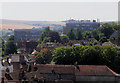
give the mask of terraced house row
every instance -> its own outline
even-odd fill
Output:
[[[24,54],[11,54],[11,57],[7,57],[7,59],[3,61],[2,59],[1,62],[2,66],[1,70],[2,72],[1,79],[1,83],[119,83],[120,81],[120,75],[111,70],[110,68],[104,65],[76,65],[78,64],[72,65],[63,65],[45,64],[37,64],[32,60],[28,59],[28,56]]]

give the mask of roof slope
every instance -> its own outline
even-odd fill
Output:
[[[88,75],[95,76],[113,76],[117,74],[111,70],[111,69],[104,65],[79,65],[80,71],[76,68],[75,69],[75,75],[90,76]]]

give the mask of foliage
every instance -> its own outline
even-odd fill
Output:
[[[9,41],[13,40],[14,42],[14,35],[13,35],[9,36],[9,37],[7,41]]]
[[[90,31],[86,31],[84,32],[83,33],[83,38],[86,39],[91,38],[91,32]]]
[[[60,42],[61,42],[60,38],[59,33],[55,31],[51,31],[48,26],[42,33],[40,39],[40,43],[45,43],[50,41],[51,42],[55,42],[53,41]]]
[[[5,47],[4,51],[5,55],[17,53],[17,47],[15,43],[14,42],[14,36],[12,34],[8,39],[6,43],[5,42]]]
[[[66,35],[59,37],[61,38],[61,42],[64,44],[69,42],[69,37]]]
[[[17,48],[15,44],[14,45],[14,41],[7,41],[5,44],[5,55],[17,53]]]
[[[49,31],[48,33],[48,37],[50,37],[50,41],[53,42],[61,42],[60,37],[58,32],[54,31]]]
[[[46,29],[41,33],[40,42],[42,42],[46,36],[47,37],[48,37],[48,33],[50,30],[49,26],[48,28],[47,26]]]
[[[41,50],[41,44],[38,44],[36,48],[36,49],[39,53]]]
[[[41,43],[45,43],[51,41],[51,37],[44,37],[43,42]]]
[[[105,33],[104,34],[107,39],[111,36],[114,31],[114,29],[112,25],[107,23],[105,23],[101,25],[98,29],[101,33]]]
[[[36,61],[37,64],[49,64],[52,60],[52,51],[47,49],[42,49],[41,52],[36,53],[38,54],[34,54],[37,56]]]
[[[120,73],[119,68],[120,70],[119,64],[120,66],[120,52],[119,48],[111,45],[105,46],[92,45],[92,46],[75,45],[71,47],[62,47],[56,48],[56,49],[53,53],[53,60],[55,63],[56,64],[63,64],[65,65],[66,64],[68,65],[75,64],[77,61],[79,65],[106,65],[115,71],[115,72]]]
[[[107,40],[107,39],[105,35],[103,34],[105,33],[99,33],[99,42],[103,43],[108,41]]]
[[[72,28],[67,32],[67,36],[68,36],[70,40],[75,40],[76,39],[75,35],[73,31],[73,28]]]
[[[0,55],[4,56],[4,54],[5,44],[4,46],[5,43],[2,37],[0,37]]]
[[[53,57],[56,57],[52,60],[57,64],[70,64],[74,62],[72,62],[73,60],[73,55],[71,54],[72,50],[71,47],[60,47],[55,49],[57,50],[55,51],[54,52]]]
[[[115,31],[116,30],[120,30],[120,24],[117,24],[113,23],[111,24]]]
[[[92,36],[97,40],[99,40],[99,34],[97,30],[95,29],[93,30],[92,31]]]
[[[77,29],[76,36],[76,40],[81,40],[82,38],[82,34],[80,29]]]

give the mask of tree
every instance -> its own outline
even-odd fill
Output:
[[[54,42],[61,42],[60,37],[58,32],[54,31],[49,31],[48,33],[48,37],[50,37],[50,41],[52,42],[56,41]]]
[[[52,51],[47,49],[42,49],[40,53],[39,51],[36,55],[37,56],[36,59],[36,63],[39,64],[49,64],[52,60]]]
[[[112,23],[111,26],[112,26],[114,30],[120,30],[120,24]]]
[[[62,47],[56,48],[56,51],[55,49],[53,53],[52,57],[53,55],[53,60],[55,63],[56,64],[72,65],[76,63],[76,62],[80,65],[106,65],[116,72],[119,73],[120,73],[119,68],[120,70],[120,52],[119,48],[114,46],[115,45],[101,46],[96,45],[88,46],[78,45],[74,45],[71,47]]]
[[[81,29],[77,29],[76,36],[76,40],[81,40],[82,38],[82,34],[80,30]]]
[[[97,30],[95,29],[91,31],[93,32],[92,33],[93,37],[97,40],[99,40],[99,34]]]
[[[105,57],[103,58],[106,58],[105,62],[106,60],[106,65],[110,66],[109,65],[111,64],[112,65],[114,61],[115,57],[116,55],[117,57],[117,52],[118,48],[111,45],[107,45],[109,46],[102,46],[103,53]]]
[[[83,62],[81,62],[85,65],[102,65],[103,64],[101,60],[103,60],[100,58],[102,58],[101,54],[102,56],[102,51],[100,46],[94,45],[96,46],[90,46],[84,50]]]
[[[42,43],[45,43],[51,41],[51,37],[44,37],[44,39]]]
[[[70,40],[75,40],[76,38],[72,28],[67,32],[67,36],[68,36]]]
[[[61,42],[60,38],[59,33],[55,31],[51,31],[48,26],[42,33],[40,38],[40,42],[44,43],[49,42],[47,41],[54,42],[54,41],[57,42]]]
[[[41,42],[42,42],[46,36],[47,37],[48,37],[48,33],[50,30],[49,26],[47,27],[46,28],[41,34],[40,41]]]
[[[83,33],[83,38],[86,39],[91,38],[91,35],[90,31],[86,31],[84,32]]]
[[[69,42],[69,37],[66,35],[62,36],[61,37],[61,42],[64,44]]]
[[[9,36],[9,37],[7,41],[12,41],[10,40],[14,41],[14,35],[13,35]]]
[[[74,63],[73,59],[73,55],[71,54],[72,50],[72,48],[70,47],[58,47],[60,48],[56,48],[56,49],[53,53],[53,61],[57,64],[65,64],[63,65],[68,64],[73,64]]]
[[[105,23],[101,25],[98,29],[101,33],[105,33],[103,34],[105,35],[107,39],[111,36],[114,31],[113,26],[111,24]]]
[[[4,46],[5,43],[2,37],[0,37],[0,53],[3,57],[4,55],[4,54],[5,44]]]
[[[102,43],[107,42],[107,39],[105,35],[104,37],[104,33],[99,33],[99,41]]]
[[[17,53],[17,48],[15,44],[14,45],[14,41],[7,41],[5,44],[5,55]]]
[[[12,34],[8,39],[6,43],[5,44],[5,52],[4,50],[5,55],[17,53],[17,47],[15,43],[14,42],[14,36]]]
[[[41,44],[39,43],[36,48],[36,49],[39,53],[41,50]]]

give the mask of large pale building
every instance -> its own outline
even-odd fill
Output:
[[[87,30],[92,31],[94,29],[98,28],[100,26],[100,22],[97,20],[98,21],[94,20],[90,21],[92,20],[77,20],[71,19],[67,21],[65,26],[63,28],[63,34],[66,34],[67,33],[69,29],[73,28],[74,32],[76,32],[78,28],[83,31]]]
[[[40,39],[41,34],[43,30],[39,29],[16,29],[14,30],[15,42],[16,42],[20,40],[22,40],[26,41],[31,40],[35,41]]]

